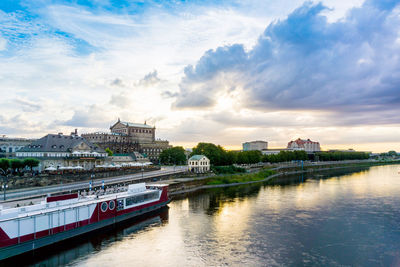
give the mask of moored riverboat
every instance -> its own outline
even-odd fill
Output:
[[[48,197],[39,204],[21,207],[0,210],[0,260],[4,259],[46,246],[102,228],[161,208],[167,205],[169,202],[167,185],[155,185],[147,186],[143,183],[129,185],[127,189],[121,192],[98,195],[80,196],[77,193]]]

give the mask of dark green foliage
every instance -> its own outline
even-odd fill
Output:
[[[110,148],[106,148],[105,151],[106,152],[108,153],[108,156],[113,156],[113,150],[112,152]]]
[[[10,159],[10,165],[12,170],[13,168],[13,171],[17,171],[17,172],[21,169],[25,167],[24,162],[22,160],[16,159],[12,159],[11,161]]]
[[[218,145],[218,146],[211,143],[199,143],[195,148],[194,146],[193,151],[190,156],[195,155],[205,155],[208,159],[209,157],[211,165],[221,166],[234,164],[233,163],[234,156],[233,154],[228,152],[222,147]]]
[[[237,156],[236,161],[235,163],[240,164],[253,164],[261,162],[262,155],[260,151],[243,151],[239,152],[236,152]]]
[[[25,166],[26,166],[30,168],[32,170],[33,167],[37,167],[38,166],[40,161],[36,159],[32,158],[27,158],[23,160],[24,167]]]
[[[280,151],[279,154],[276,154],[266,155],[262,157],[262,161],[265,162],[275,163],[282,162],[287,162],[295,160],[308,160],[308,157],[306,152],[304,151]]]
[[[214,173],[217,174],[229,174],[240,173],[244,173],[247,171],[244,168],[236,167],[232,165],[228,166],[214,166],[211,168]]]
[[[210,179],[207,183],[207,185],[226,184],[236,183],[240,183],[254,181],[258,181],[263,180],[269,176],[275,173],[275,171],[269,170],[263,170],[261,171],[256,173],[246,174],[241,174],[224,176],[214,177]]]
[[[331,161],[350,160],[354,160],[367,159],[369,158],[369,154],[364,152],[346,152],[337,151],[333,152],[320,152],[316,153],[316,155],[319,159],[321,161]]]
[[[1,169],[6,172],[10,167],[10,160],[6,159],[0,159],[0,169]]]
[[[173,147],[162,151],[160,155],[160,161],[162,164],[166,164],[168,165],[173,164],[178,165],[187,163],[186,162],[186,157],[184,148],[180,146],[176,146],[178,147]]]
[[[199,143],[193,150],[192,155],[204,155],[210,159],[211,165],[218,166],[222,166],[231,165],[235,163],[238,164],[252,164],[261,162],[262,155],[260,151],[241,151],[243,152],[226,151],[223,147],[215,145],[211,143]]]

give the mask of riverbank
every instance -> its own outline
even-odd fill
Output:
[[[228,187],[252,184],[257,183],[271,183],[280,178],[298,174],[303,174],[312,173],[312,174],[328,172],[329,171],[346,169],[358,171],[374,166],[390,165],[395,164],[400,164],[400,161],[396,160],[397,161],[352,161],[329,163],[326,164],[322,163],[299,166],[300,165],[284,165],[277,167],[263,168],[259,171],[251,174],[221,175],[219,176],[190,179],[175,179],[162,182],[169,184],[169,193],[172,198],[179,198],[183,195],[197,191],[206,189]]]

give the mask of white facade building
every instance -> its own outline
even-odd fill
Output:
[[[257,141],[246,142],[242,144],[243,148],[243,151],[256,151],[256,150],[260,151],[268,149],[268,142],[264,141],[257,140]]]
[[[33,139],[15,138],[10,138],[5,136],[1,136],[0,139],[0,153],[5,155],[8,156],[15,156],[15,152],[16,152],[24,147],[34,141]]]
[[[23,158],[31,157],[40,160],[39,169],[41,171],[49,167],[52,167],[58,169],[62,167],[78,167],[86,170],[93,169],[95,166],[104,164],[105,159],[108,155],[105,151],[87,141],[87,140],[77,135],[64,135],[61,133],[57,134],[49,134],[35,141],[16,152],[16,157]]]
[[[205,173],[209,171],[210,171],[210,161],[206,156],[202,155],[195,155],[188,159],[188,165],[189,171],[197,173]]]

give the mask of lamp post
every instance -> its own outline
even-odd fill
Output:
[[[6,198],[6,189],[8,188],[7,181],[7,174],[5,170],[4,172],[4,170],[0,168],[1,174],[3,177],[4,182],[2,186],[2,187],[4,194],[3,199],[5,202]]]
[[[142,163],[141,172],[142,170],[142,180],[144,177],[144,163]]]
[[[91,175],[91,180],[89,184],[89,189],[91,192],[92,189],[93,181],[95,177],[95,175],[93,171]]]

